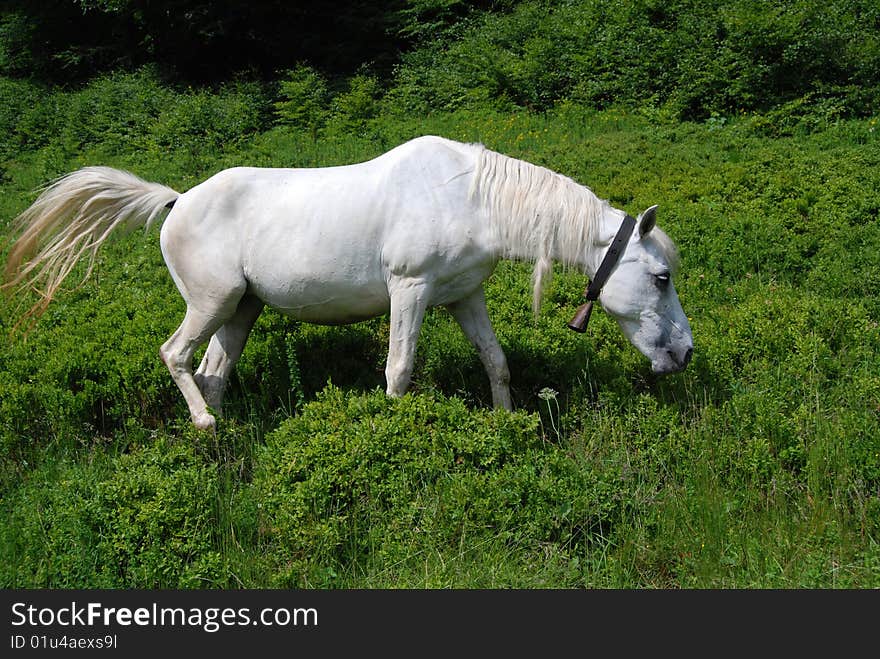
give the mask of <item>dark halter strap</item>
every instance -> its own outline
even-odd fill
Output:
[[[570,329],[582,333],[586,331],[586,326],[592,310],[592,303],[597,300],[603,288],[622,255],[631,236],[637,220],[632,216],[627,214],[624,219],[593,278],[589,283],[584,295],[587,302],[581,306],[573,319],[568,325]]]

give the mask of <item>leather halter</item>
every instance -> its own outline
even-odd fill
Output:
[[[627,213],[624,219],[604,257],[594,277],[589,283],[584,293],[584,297],[587,301],[580,306],[572,320],[568,324],[569,328],[580,333],[584,333],[591,314],[593,302],[597,300],[603,288],[624,251],[631,236],[637,220]]]

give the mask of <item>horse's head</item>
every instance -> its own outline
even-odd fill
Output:
[[[693,340],[690,325],[678,298],[673,281],[673,275],[677,265],[677,252],[671,240],[656,225],[656,205],[639,215],[631,234],[620,237],[621,250],[616,266],[602,286],[599,298],[604,309],[617,320],[628,340],[651,361],[652,369],[657,374],[671,373],[683,370],[689,362],[693,351]],[[621,226],[620,212],[609,208],[603,223],[603,235],[607,233],[609,245]]]

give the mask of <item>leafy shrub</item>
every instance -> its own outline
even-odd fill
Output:
[[[251,498],[260,509],[263,551],[272,556],[277,586],[333,585],[325,580],[328,574],[375,569],[377,564],[417,563],[430,553],[450,557],[477,545],[499,543],[515,555],[539,552],[542,542],[556,542],[569,545],[588,541],[590,530],[614,513],[613,486],[539,438],[535,415],[469,411],[459,400],[410,395],[391,401],[380,392],[355,397],[330,386],[303,409],[302,415],[285,422],[267,438],[266,446],[257,457]]]
[[[150,128],[152,142],[160,149],[185,150],[188,154],[211,153],[221,149],[230,149],[265,128],[265,110],[260,95],[245,90],[225,90],[218,94],[202,91],[192,92],[182,95],[161,114]]]
[[[368,122],[377,116],[380,110],[379,99],[381,95],[381,91],[378,80],[374,77],[366,74],[358,74],[348,80],[348,89],[334,97],[333,102],[334,109],[333,130],[342,134],[362,134],[367,126]]]
[[[857,0],[826,5],[797,1],[773,4],[736,0],[709,5],[685,0],[674,2],[614,2],[588,1],[550,3],[520,2],[508,13],[488,13],[466,25],[454,40],[445,34],[402,57],[393,94],[402,108],[447,109],[499,100],[542,111],[567,98],[598,108],[620,105],[665,108],[676,118],[705,119],[713,113],[726,114],[767,109],[804,97],[836,101],[848,115],[868,115],[880,89],[880,40],[877,36],[878,14],[875,5]]]
[[[173,96],[171,90],[160,84],[155,75],[145,70],[134,74],[121,73],[111,74],[97,78],[75,94],[70,95],[64,114],[63,136],[66,148],[72,153],[100,144],[114,154],[146,145],[151,128],[164,110],[170,106]]]
[[[52,588],[86,587],[121,588],[189,588],[223,584],[226,578],[223,560],[215,545],[219,488],[215,470],[198,457],[189,445],[154,436],[148,445],[117,457],[97,456],[95,464],[72,464],[63,460],[42,468],[40,478],[12,494],[13,505],[6,507],[5,531],[15,529],[15,539],[5,538],[0,580],[6,588],[39,585]]]
[[[326,121],[327,113],[328,90],[326,81],[317,71],[305,65],[301,65],[293,69],[289,70],[279,84],[279,93],[281,100],[275,102],[274,106],[280,123],[308,129],[313,133]]]
[[[9,136],[7,155],[44,148],[50,140],[67,157],[76,158],[85,151],[97,150],[103,165],[110,158],[128,157],[139,153],[138,169],[146,154],[167,159],[170,152],[183,152],[189,158],[221,149],[231,150],[267,127],[270,122],[268,87],[259,83],[232,82],[213,92],[206,90],[175,90],[162,83],[154,70],[143,69],[133,73],[114,73],[98,77],[80,89],[72,92],[45,90],[34,84],[0,79],[0,94],[10,102],[0,114],[0,124]],[[66,172],[51,172],[52,177]]]
[[[55,105],[57,98],[53,92],[34,83],[1,77],[0,82],[0,126],[4,134],[4,139],[0,141],[0,158],[4,159],[11,158],[25,149],[31,149],[46,145],[58,131],[59,113]]]

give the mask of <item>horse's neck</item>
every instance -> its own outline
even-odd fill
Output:
[[[556,261],[592,274],[598,265],[597,253],[602,248],[595,243],[604,233],[610,207],[590,190],[569,178],[539,166],[490,152],[484,152],[477,168],[477,188],[488,208],[498,244],[500,257],[528,261]]]
[[[610,243],[610,238],[615,235],[621,221],[616,218],[613,212],[609,212],[610,206],[597,222],[597,233],[587,246],[582,257],[581,266],[582,271],[591,279],[594,277],[601,263],[607,248]]]
[[[613,236],[616,231],[615,217],[604,208],[600,208],[598,217],[586,217],[586,213],[596,210],[592,208],[584,208],[581,214],[567,209],[555,209],[547,204],[543,215],[535,214],[533,218],[501,217],[496,218],[496,233],[499,244],[499,256],[519,261],[546,262],[558,262],[568,267],[577,269],[592,277],[600,264],[607,244],[606,236]]]

